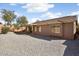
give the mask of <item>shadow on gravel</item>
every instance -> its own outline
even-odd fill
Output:
[[[20,32],[19,33],[15,33],[15,34],[20,35],[28,35],[35,38],[43,40],[51,41],[52,37],[46,36],[34,35],[30,33],[26,33]]]
[[[44,40],[51,41],[52,39],[52,37],[47,36],[37,35],[29,34],[29,36],[39,39]]]
[[[68,40],[63,43],[63,44],[67,46],[65,50],[63,55],[66,56],[79,56],[79,40]]]
[[[15,34],[20,35],[29,35],[31,33],[21,32],[14,32]]]
[[[16,33],[15,31],[15,34],[20,35],[28,35],[35,38],[43,40],[51,41],[52,40],[66,40],[61,38],[60,37],[50,36],[45,36],[33,34],[24,32],[20,32]]]

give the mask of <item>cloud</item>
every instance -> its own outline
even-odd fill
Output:
[[[41,21],[41,18],[32,18],[30,22],[29,20],[30,23],[36,22],[37,20]]]
[[[14,12],[17,17],[22,16],[20,13],[16,12]]]
[[[72,12],[71,15],[79,15],[79,11],[74,11],[76,12]]]
[[[29,20],[30,23],[36,22],[38,19],[40,21],[48,19],[60,17],[60,16],[63,14],[59,12],[57,13],[46,12],[46,13],[41,15],[40,17],[32,18],[30,22]]]
[[[4,20],[2,18],[2,14],[0,12],[0,22],[4,24]]]
[[[79,6],[79,3],[77,3],[77,6]]]
[[[4,24],[5,24],[4,20],[1,18],[0,17],[0,22]]]
[[[79,15],[78,17],[78,24],[79,22]]]
[[[13,3],[8,4],[14,6],[17,4]]]
[[[29,3],[31,4],[27,4],[21,7],[27,9],[27,12],[45,12],[49,10],[49,9],[54,7],[54,4],[44,3]]]
[[[69,15],[77,15],[78,17],[78,24],[79,22],[79,11],[74,11],[76,12],[73,12]]]
[[[61,12],[56,13],[46,12],[46,13],[41,16],[41,17],[48,18],[48,19],[60,17],[62,14]]]
[[[2,15],[0,12],[0,17],[1,19]]]

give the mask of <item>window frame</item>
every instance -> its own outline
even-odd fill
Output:
[[[35,26],[34,31],[37,32],[37,26]]]
[[[59,24],[54,24],[50,27],[52,28],[52,32],[55,33],[61,33],[61,25]]]
[[[38,29],[39,32],[41,32],[41,26],[39,26]]]

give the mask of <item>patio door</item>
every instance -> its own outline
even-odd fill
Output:
[[[73,24],[71,23],[64,23],[63,26],[63,34],[64,38],[69,39],[71,39],[73,36]]]

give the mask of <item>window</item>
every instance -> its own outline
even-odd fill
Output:
[[[32,25],[32,30],[33,32],[33,28],[34,28]]]
[[[35,33],[37,31],[37,27],[35,27]]]
[[[39,32],[41,32],[41,26],[39,26]]]
[[[52,32],[55,33],[60,33],[61,31],[61,26],[59,25],[53,25],[52,28]]]

